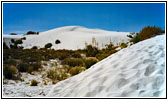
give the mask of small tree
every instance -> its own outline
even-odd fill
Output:
[[[16,41],[13,39],[11,39],[11,42],[14,43]]]
[[[55,43],[56,44],[60,44],[61,43],[60,40],[56,40]]]
[[[52,44],[51,43],[47,43],[45,46],[45,48],[51,48],[52,46]]]

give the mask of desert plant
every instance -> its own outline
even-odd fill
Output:
[[[81,73],[81,72],[86,70],[86,68],[81,66],[74,66],[76,67],[72,67],[69,72],[72,76],[76,75],[80,73]]]
[[[127,44],[125,43],[121,43],[120,47],[122,48],[126,48],[127,46]]]
[[[77,52],[73,53],[71,56],[74,58],[81,58],[81,54]]]
[[[95,57],[98,52],[98,48],[91,45],[87,45],[85,50],[86,52],[86,56],[91,57]]]
[[[138,36],[141,41],[155,36],[158,35],[163,34],[163,30],[155,26],[146,26],[148,27],[144,27],[140,32]]]
[[[84,61],[86,69],[90,68],[91,66],[98,62],[98,59],[91,57],[93,58],[86,58]]]
[[[39,82],[37,80],[33,79],[32,81],[31,79],[30,86],[37,86]]]
[[[37,46],[34,46],[30,49],[38,49]]]
[[[52,44],[51,43],[47,43],[45,46],[45,48],[51,48],[52,46]]]
[[[84,64],[82,59],[78,58],[67,58],[63,60],[62,63],[64,65],[74,66],[72,67],[76,66],[83,66]]]
[[[10,33],[10,35],[18,35],[15,33]]]
[[[17,75],[16,77],[17,72],[17,68],[15,66],[11,65],[4,64],[3,67],[3,76],[4,74],[5,78],[10,79],[16,79]]]
[[[19,39],[15,41],[14,44],[22,44],[22,42],[23,44],[22,39]]]
[[[17,67],[20,73],[21,72],[27,72],[28,70],[29,65],[27,63],[23,62],[21,63],[17,66]]]
[[[60,40],[56,40],[55,43],[56,44],[60,44],[61,43]]]

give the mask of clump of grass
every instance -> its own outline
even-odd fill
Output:
[[[30,86],[37,86],[39,82],[37,80],[33,79],[34,80],[31,80]]]
[[[84,64],[83,60],[80,58],[67,58],[63,60],[62,63],[63,65],[67,65],[75,67],[76,66],[83,66]]]
[[[90,68],[92,65],[96,64],[99,60],[97,58],[89,57],[91,58],[86,58],[84,61],[86,69]]]
[[[81,72],[86,70],[86,68],[81,66],[74,66],[76,67],[72,67],[69,72],[72,76],[76,75],[80,73],[81,73]]]

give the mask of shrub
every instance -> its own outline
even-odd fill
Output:
[[[9,47],[5,44],[7,43],[3,42],[3,49],[9,49]]]
[[[22,44],[22,42],[23,44],[22,39],[19,39],[15,41],[14,44]]]
[[[30,49],[38,49],[37,46],[34,46]]]
[[[86,58],[84,61],[86,69],[90,68],[91,66],[98,62],[98,59],[94,58]]]
[[[37,86],[39,82],[33,79],[34,80],[31,80],[30,86]]]
[[[26,37],[23,37],[22,40],[26,40]]]
[[[14,66],[4,64],[3,67],[3,76],[4,74],[5,78],[10,79],[16,79],[17,78],[16,73],[17,75],[17,68]]]
[[[17,67],[20,73],[21,72],[27,72],[28,70],[29,65],[27,63],[23,62],[21,63],[17,66]]]
[[[12,41],[10,42],[15,43],[15,40],[13,39],[10,40]]]
[[[72,67],[69,72],[72,76],[75,75],[76,75],[82,72],[83,71],[87,70],[86,69],[85,67],[77,66],[73,67]]]
[[[37,32],[29,31],[25,34],[27,35],[36,34],[39,34]]]
[[[86,52],[86,56],[91,57],[95,57],[98,52],[98,48],[96,47],[91,46],[93,45],[87,45],[85,50]]]
[[[120,47],[122,48],[126,48],[127,46],[127,44],[125,43],[121,43]]]
[[[102,54],[97,54],[96,57],[99,61],[109,56],[110,55],[104,53]]]
[[[60,81],[65,79],[69,77],[67,74],[68,70],[68,69],[64,67],[62,68],[49,69],[47,72],[47,77],[53,80],[53,81],[57,80]]]
[[[51,43],[47,43],[45,46],[45,48],[51,48],[52,46],[52,44]]]
[[[60,44],[61,43],[60,40],[56,40],[55,43],[56,44]]]
[[[10,35],[18,35],[15,33],[10,33]]]
[[[74,66],[72,67],[76,66],[83,66],[84,64],[82,59],[78,58],[67,58],[63,60],[62,63],[64,65]]]
[[[141,41],[155,36],[158,35],[163,34],[163,30],[160,29],[160,28],[153,26],[146,26],[148,27],[144,27],[140,32],[138,36]]]
[[[81,58],[81,54],[77,52],[73,53],[71,56],[74,58]]]
[[[130,41],[130,42],[137,43],[141,40],[139,38],[138,35],[140,33],[137,33]]]

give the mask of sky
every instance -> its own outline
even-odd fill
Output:
[[[67,26],[82,26],[88,28],[97,28],[111,31],[132,32],[140,32],[140,30],[146,26],[151,25],[149,26],[154,26],[154,25],[163,29],[164,29],[165,25],[165,4],[163,3],[3,3],[3,34],[17,33],[18,34],[24,34],[29,31],[41,32],[60,27]]]

